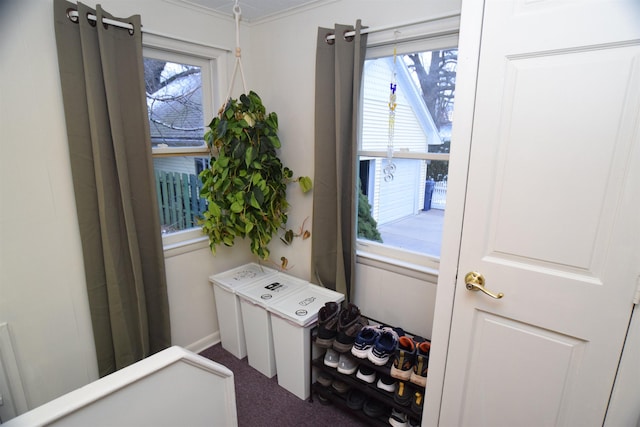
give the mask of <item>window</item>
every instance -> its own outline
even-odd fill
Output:
[[[456,46],[403,52],[395,55],[387,53],[379,56],[375,50],[365,62],[362,87],[362,119],[358,155],[359,165],[358,252],[372,253],[400,261],[430,266],[437,269],[440,252],[444,211],[446,207],[447,178],[455,89],[457,51]],[[395,100],[390,98],[393,84]]]
[[[207,47],[145,34],[143,56],[148,113],[159,215],[165,246],[202,237],[197,221],[207,204],[199,196],[201,184],[198,175],[209,163],[209,153],[203,138],[206,126],[214,115],[214,88],[222,51]]]

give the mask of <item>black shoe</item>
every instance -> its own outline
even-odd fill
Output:
[[[419,415],[422,414],[424,399],[424,394],[421,392],[415,392],[411,403],[411,408],[413,412]]]
[[[349,408],[356,410],[360,410],[363,406],[366,399],[366,395],[359,390],[355,389],[351,389],[347,394],[346,403]]]
[[[373,398],[368,398],[370,399],[366,400],[363,406],[363,412],[367,415],[373,418],[378,418],[390,414],[390,408],[379,401]]]
[[[340,307],[336,302],[327,302],[318,312],[318,333],[316,339],[316,344],[321,347],[327,348],[331,347],[336,337]]]
[[[401,405],[405,406],[409,406],[412,400],[413,396],[411,389],[408,387],[408,383],[402,381],[398,381],[396,389],[394,395],[394,401]]]

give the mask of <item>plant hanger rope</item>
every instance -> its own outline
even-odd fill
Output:
[[[234,68],[229,88],[226,96],[224,100],[223,109],[231,97],[231,93],[234,85],[236,76],[239,69],[241,76],[243,85],[244,93],[247,93],[247,86],[243,70],[241,59],[240,34],[240,28],[239,24],[241,15],[241,9],[239,5],[239,1],[235,0],[235,3],[233,7],[233,11],[235,19],[235,26],[236,44],[235,55],[236,59]]]

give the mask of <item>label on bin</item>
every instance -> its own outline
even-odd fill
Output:
[[[296,290],[300,289],[309,283],[282,273],[278,274],[264,278],[246,286],[243,286],[237,289],[236,293],[243,299],[258,305],[269,305]]]
[[[241,286],[256,282],[262,278],[269,277],[275,275],[277,271],[260,265],[256,263],[249,263],[221,273],[220,273],[210,277],[210,281],[230,290],[231,292]]]

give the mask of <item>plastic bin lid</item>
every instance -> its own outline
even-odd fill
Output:
[[[280,272],[244,286],[240,287],[235,290],[237,295],[241,298],[254,304],[262,306],[266,308],[287,295],[309,284],[308,282]]]
[[[264,278],[277,274],[279,271],[266,267],[262,266],[256,263],[249,263],[223,272],[209,277],[210,282],[228,290],[233,292],[238,288],[257,281]]]
[[[303,327],[309,326],[316,322],[318,316],[318,312],[326,303],[331,301],[339,303],[344,300],[344,295],[338,292],[331,290],[312,284],[308,284],[307,286],[290,294],[268,307],[270,312],[290,322]]]

